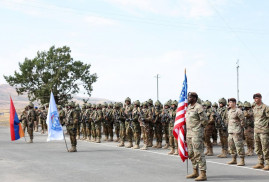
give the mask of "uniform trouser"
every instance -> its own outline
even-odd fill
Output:
[[[23,120],[25,121],[22,121],[22,128],[24,132],[24,134],[27,127],[28,129],[27,121]],[[28,131],[27,130],[27,132],[28,132]]]
[[[204,136],[206,147],[212,149],[212,144],[211,139],[210,141],[212,134],[213,136],[214,128],[214,124],[210,124],[206,126],[205,129]]]
[[[156,138],[156,141],[162,143],[162,135],[163,137],[162,128],[162,124],[160,122],[156,122],[158,123],[155,123],[155,130],[154,130]]]
[[[34,126],[34,122],[28,122],[27,125],[27,131],[30,137],[30,139],[33,139],[33,132]]]
[[[206,162],[204,152],[204,148],[203,141],[202,137],[187,137],[187,141],[188,153],[189,159],[191,160],[193,167],[193,169],[197,169],[197,166],[200,170],[204,170],[205,171],[207,167],[206,166]]]
[[[130,127],[130,123],[129,122],[125,122],[126,134],[128,142],[131,142],[132,144],[133,140],[133,131]]]
[[[134,135],[135,145],[139,145],[140,144],[141,136],[141,127],[139,122],[134,122],[133,125],[134,131]]]
[[[87,133],[86,122],[83,122],[82,125],[82,129],[81,131],[84,139],[85,138],[87,137]]]
[[[119,138],[120,136],[120,125],[117,121],[114,125],[116,137]]]
[[[90,139],[91,135],[91,123],[88,122],[84,124],[86,124],[86,133],[87,137],[89,137]]]
[[[143,127],[142,126],[142,130],[144,130],[145,138],[143,138],[144,142],[144,145],[149,145],[150,139],[150,130],[149,123],[145,123]]]
[[[45,131],[45,125],[46,121],[44,119],[40,119],[40,123],[42,131]]]
[[[34,120],[34,129],[37,131],[38,130],[39,120],[38,118],[35,122]]]
[[[163,130],[165,137],[165,141],[167,145],[169,142],[169,124],[168,123],[164,123],[163,126]]]
[[[154,123],[150,122],[149,125],[149,142],[152,143],[154,138],[154,131],[155,127],[154,129]]]
[[[120,122],[120,137],[122,142],[125,142],[126,137],[126,133],[125,122]]]
[[[221,146],[222,146],[222,150],[226,150],[227,152],[228,148],[228,131],[223,131],[222,129],[218,129],[218,132],[220,136]]]
[[[245,155],[243,139],[243,134],[242,132],[240,133],[229,133],[228,139],[228,143],[230,152],[231,155],[235,155],[235,156],[239,155],[239,157],[244,157]]]
[[[103,131],[104,135],[108,138],[109,134],[109,128],[108,121],[105,121],[103,124]]]
[[[258,161],[259,159],[260,164],[264,164],[265,161],[265,165],[269,165],[269,133],[254,133],[255,147],[255,151],[258,156]]]
[[[112,140],[113,138],[113,122],[110,121],[108,125],[108,134]]]
[[[95,122],[96,136],[97,138],[101,139],[101,122],[97,122],[96,124]]]
[[[254,149],[254,128],[253,128],[249,126],[250,127],[245,128],[244,132],[245,140],[247,144],[247,148],[250,149]]]
[[[94,122],[91,122],[91,133],[93,138],[96,138],[96,130]]]
[[[77,128],[77,136],[80,136],[81,132],[80,130],[81,128],[81,123],[79,121]]]
[[[74,146],[78,145],[77,144],[76,136],[77,134],[77,128],[76,127],[68,126],[67,125],[67,130],[70,136],[71,145]]]
[[[169,144],[172,149],[177,149],[178,147],[178,143],[176,138],[174,137],[173,132],[174,124],[169,124]]]

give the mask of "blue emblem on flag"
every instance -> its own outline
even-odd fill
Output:
[[[57,111],[55,111],[50,114],[51,116],[51,120],[52,124],[51,129],[57,131],[61,131],[62,129],[62,128],[59,121],[59,117]]]

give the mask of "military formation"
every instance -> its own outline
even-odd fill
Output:
[[[233,98],[228,99],[228,101],[224,98],[219,99],[218,103],[212,103],[208,100],[202,101],[195,92],[190,92],[188,96],[189,103],[186,114],[186,137],[189,157],[193,166],[193,173],[187,176],[187,178],[195,178],[196,181],[203,181],[207,179],[206,174],[206,163],[205,156],[214,156],[213,147],[216,145],[221,145],[222,151],[217,157],[222,158],[227,158],[229,154],[233,158],[228,164],[241,166],[245,166],[245,156],[253,156],[254,150],[258,156],[258,163],[253,168],[258,169],[269,170],[269,107],[262,103],[262,98],[261,94],[254,94],[253,98],[254,100],[253,105],[249,102],[238,102]],[[174,124],[178,102],[170,100],[163,105],[160,101],[153,102],[151,99],[142,103],[138,100],[132,102],[128,96],[123,103],[119,102],[114,103],[92,104],[88,103],[81,106],[72,102],[68,103],[63,107],[58,105],[59,119],[62,125],[66,127],[67,133],[70,137],[72,147],[68,152],[76,152],[77,140],[82,140],[99,143],[103,141],[112,142],[117,142],[118,147],[146,150],[151,147],[158,149],[169,149],[168,155],[178,155],[178,144],[177,140],[173,135]],[[38,130],[38,125],[41,125],[41,133],[46,133],[47,128],[46,123],[48,104],[37,109],[31,102],[21,114],[21,119],[23,126],[23,130],[27,129],[32,144],[33,140],[33,132]],[[247,153],[244,149],[245,144],[247,147]],[[143,139],[143,146],[139,145]],[[240,160],[236,161],[239,156]]]

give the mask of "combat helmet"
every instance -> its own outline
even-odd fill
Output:
[[[221,100],[220,98],[218,102],[223,104],[225,107],[227,104],[227,100],[225,98],[221,98]]]
[[[147,101],[149,105],[153,105],[153,101],[154,100],[150,99]]]
[[[212,106],[212,107],[216,107],[217,109],[218,105],[215,101]]]
[[[175,105],[177,108],[178,103],[175,99],[174,101],[172,101],[171,105]]]
[[[131,103],[131,100],[128,96],[125,100],[125,102],[128,101]]]
[[[208,100],[207,100],[203,103],[205,103],[205,106],[210,107],[212,106],[212,103]]]
[[[140,104],[140,101],[138,100],[137,99],[134,103],[135,106],[136,104],[139,108]]]
[[[161,107],[161,102],[158,100],[157,100],[154,105],[157,106]]]
[[[250,102],[245,102],[243,106],[243,107],[247,108],[251,108],[251,106]]]
[[[29,107],[33,108],[34,106],[34,105],[31,101],[29,104]]]

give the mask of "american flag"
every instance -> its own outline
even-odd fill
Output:
[[[183,87],[180,96],[177,111],[174,125],[173,134],[176,139],[177,139],[178,143],[178,152],[183,162],[187,159],[188,159],[188,153],[186,139],[186,134],[185,136],[186,128],[186,123],[185,116],[188,104],[187,91],[187,81],[186,70],[185,72],[185,79],[183,83]]]

